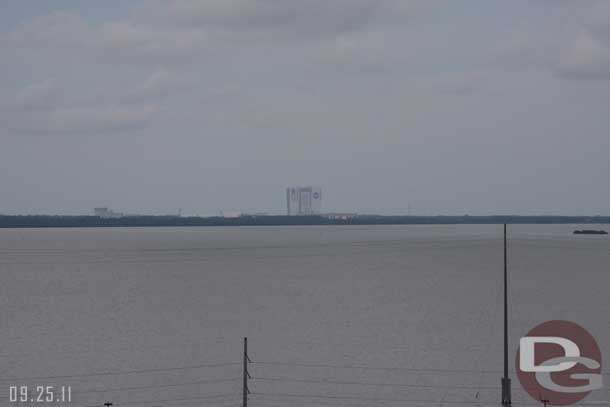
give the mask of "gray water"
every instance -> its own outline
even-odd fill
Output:
[[[502,228],[494,225],[458,226],[349,226],[190,228],[44,229],[0,229],[1,318],[0,323],[0,403],[8,405],[8,386],[37,385],[72,386],[74,406],[100,405],[107,400],[119,405],[241,406],[242,342],[247,335],[249,341],[251,406],[378,405],[403,406],[455,405],[497,405],[502,364]],[[537,324],[552,319],[569,319],[587,328],[597,339],[606,360],[610,360],[610,239],[606,236],[573,236],[574,225],[509,225],[510,339],[512,361],[518,339]],[[513,383],[516,405],[533,402]],[[585,401],[607,403],[608,391],[602,389]]]

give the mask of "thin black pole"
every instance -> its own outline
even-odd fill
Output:
[[[247,367],[249,361],[247,345],[247,336],[244,339],[244,343],[243,366],[243,401],[242,406],[247,407],[248,397],[249,392],[248,385],[248,381],[249,375]]]
[[[504,375],[502,379],[502,405],[505,406],[511,405],[511,392],[510,379],[508,375],[508,291],[507,287],[508,283],[507,264],[507,225],[504,223]]]
[[[507,379],[508,377],[508,293],[507,286],[508,282],[507,275],[507,226],[508,225],[504,224],[504,378]]]

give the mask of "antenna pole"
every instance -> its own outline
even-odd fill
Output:
[[[508,375],[508,292],[507,287],[508,283],[507,266],[507,225],[504,223],[504,375],[502,379],[502,406],[511,406],[511,381]]]
[[[243,368],[243,400],[242,407],[247,407],[248,398],[248,394],[250,393],[248,386],[248,380],[250,377],[247,366],[250,361],[248,354],[247,341],[247,337],[245,337],[244,340]]]

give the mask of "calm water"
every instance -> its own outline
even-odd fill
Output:
[[[74,406],[100,405],[106,401],[127,405],[240,406],[241,365],[193,366],[241,361],[243,336],[249,337],[253,392],[251,406],[383,405],[382,401],[335,399],[334,395],[376,399],[477,401],[475,405],[496,405],[502,364],[501,299],[502,255],[501,226],[425,226],[61,229],[0,230],[1,318],[0,322],[1,404],[8,405],[9,385],[72,385]],[[509,231],[511,359],[518,339],[536,324],[551,319],[567,319],[581,324],[596,336],[606,360],[610,362],[610,239],[606,236],[572,236],[573,226],[510,225]],[[418,401],[384,401],[389,406],[440,405]],[[607,390],[590,397],[587,402],[608,400]],[[514,382],[515,399],[530,402],[518,388]],[[401,369],[369,369],[373,367],[396,367]]]

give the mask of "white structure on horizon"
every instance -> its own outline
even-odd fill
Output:
[[[286,189],[287,213],[288,216],[306,215],[316,215],[321,213],[322,191],[321,187],[310,187],[291,187]]]

